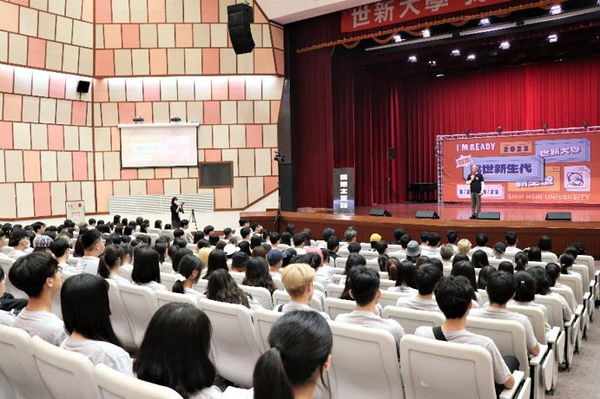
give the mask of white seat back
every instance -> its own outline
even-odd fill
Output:
[[[118,285],[120,294],[130,321],[135,344],[139,347],[143,340],[146,329],[152,317],[158,308],[155,294],[150,288],[136,285],[123,285]]]
[[[6,245],[2,247],[1,250],[2,253],[7,255],[14,251],[14,248],[10,246]]]
[[[354,311],[356,307],[356,303],[353,301],[336,298],[326,297],[324,303],[324,310],[330,317],[333,321],[339,314],[348,313]]]
[[[273,303],[273,308],[276,309],[281,305],[285,304],[291,301],[291,297],[286,291],[282,290],[275,290],[272,295]],[[309,302],[309,306],[318,311],[323,311],[323,305],[321,301],[319,296],[313,294],[311,301]]]
[[[484,305],[489,302],[489,296],[486,290],[480,289],[478,289],[477,292],[481,300],[481,304]]]
[[[155,292],[157,303],[159,308],[169,303],[188,303],[198,308],[198,302],[192,296],[179,293],[170,292],[168,291],[161,290]]]
[[[528,268],[534,267],[536,266],[545,267],[547,263],[547,262],[529,261],[528,260],[527,267]]]
[[[444,316],[441,312],[417,310],[393,306],[386,306],[383,310],[383,317],[398,321],[399,323],[407,334],[413,334],[416,329],[421,326],[441,326],[445,320]]]
[[[150,383],[119,372],[103,364],[100,364],[95,367],[95,375],[101,399],[128,399],[133,398],[156,399],[183,399],[180,395],[170,388],[155,384]]]
[[[122,277],[130,281],[132,281],[132,270],[133,270],[132,266],[123,266],[119,268],[118,274]]]
[[[543,251],[541,255],[542,255],[542,262],[547,263],[556,263],[558,262],[558,258],[556,254],[551,252],[547,252]]]
[[[199,306],[209,317],[212,326],[211,349],[217,371],[220,376],[238,385],[245,387],[251,387],[254,367],[261,353],[250,310],[242,305],[218,302],[206,299],[200,299]]]
[[[341,256],[335,259],[335,267],[344,269],[345,271],[345,266],[347,261],[347,257],[343,257]]]
[[[0,373],[5,379],[4,383],[10,385],[9,389],[16,399],[27,399],[31,398],[42,399],[52,399],[52,395],[46,386],[39,372],[33,357],[30,336],[23,330],[0,325]],[[0,393],[4,393],[1,388]]]
[[[474,317],[470,315],[467,319],[467,330],[473,333],[483,335],[492,339],[498,348],[502,356],[515,356],[519,362],[520,366],[520,370],[524,372],[527,377],[529,377],[529,366],[528,353],[526,345],[525,329],[519,322],[510,320],[502,320]]]
[[[583,264],[587,266],[588,268],[589,277],[590,281],[595,279],[595,262],[593,257],[588,255],[578,255],[576,259],[576,263],[579,264]]]
[[[9,272],[15,260],[10,259],[0,258],[0,265],[4,271],[5,275],[5,281],[4,279],[5,287],[5,292],[12,294],[16,298],[20,298],[27,299],[28,297],[26,293],[16,288],[10,281],[9,276]],[[5,248],[7,247],[2,247]]]
[[[585,293],[589,289],[589,285],[590,281],[588,269],[586,265],[580,264],[574,264],[571,269],[573,273],[576,273],[580,275],[582,282],[582,287]]]
[[[196,283],[193,287],[193,289],[199,292],[203,293],[207,290],[208,280],[206,279],[199,279],[197,285]]]
[[[394,287],[396,284],[396,282],[392,280],[385,279],[381,279],[380,282],[380,286],[382,290],[386,290],[391,287]]]
[[[229,272],[231,276],[238,285],[242,284],[243,281],[245,277],[245,273],[241,272],[229,271],[231,272]]]
[[[557,293],[561,295],[565,298],[571,309],[571,311],[575,311],[577,307],[577,303],[573,291],[570,287],[561,287],[559,288],[555,287],[551,287],[551,291]]]
[[[340,298],[344,290],[344,285],[342,284],[329,284],[326,291],[328,297],[336,298]]]
[[[264,308],[269,310],[273,309],[273,303],[271,295],[268,289],[261,287],[256,287],[244,285],[239,284],[239,288],[243,291],[248,294]]]
[[[571,288],[575,297],[576,304],[583,304],[583,296],[581,276],[578,274],[561,274],[559,281],[563,284]]]
[[[544,312],[539,308],[535,306],[525,306],[513,304],[507,304],[507,310],[527,316],[533,328],[536,337],[538,342],[542,344],[547,344],[545,325],[546,317]]]
[[[161,273],[160,276],[161,280],[161,284],[163,284],[167,289],[167,290],[171,292],[176,281],[182,279],[182,276],[178,274],[166,273]]]
[[[492,359],[489,353],[483,348],[478,346],[452,343],[439,341],[412,335],[405,335],[401,341],[401,367],[406,397],[410,399],[435,399],[439,398],[450,399],[489,399],[496,398],[494,382]]]
[[[107,279],[109,286],[108,294],[111,313],[110,317],[114,332],[124,346],[128,348],[135,348],[135,343],[131,327],[131,322],[129,318],[119,290],[118,284],[115,280]]]
[[[407,296],[406,293],[397,292],[393,291],[389,291],[385,290],[387,291],[381,291],[381,295],[380,302],[381,306],[385,307],[386,306],[394,306],[397,302],[400,297]],[[411,294],[411,296],[413,295],[415,294]]]
[[[534,302],[539,303],[545,306],[548,310],[547,317],[548,322],[552,327],[557,326],[562,330],[564,326],[564,322],[561,301],[557,298],[547,295],[536,295]]]
[[[396,343],[390,332],[384,330],[364,327],[329,321],[333,337],[332,362],[329,373],[332,390],[334,398],[367,398],[371,399],[384,398],[404,398],[403,387],[397,353]]]
[[[55,398],[68,399],[98,399],[100,398],[94,373],[94,366],[88,358],[81,354],[65,350],[51,344],[36,336],[31,339],[32,350],[34,359],[41,376],[47,387]]]
[[[268,336],[273,325],[277,320],[280,317],[285,313],[282,312],[272,311],[260,308],[255,310],[253,317],[258,339],[261,352],[265,352],[269,350],[270,346],[268,342]]]
[[[380,271],[380,269],[377,257],[370,259],[367,260],[366,265],[367,268],[372,269],[378,272]]]
[[[147,227],[146,230],[148,234],[155,234],[160,235],[161,231],[161,229],[151,227]]]
[[[275,288],[279,290],[285,290],[285,287],[280,277],[274,277],[272,278]]]
[[[170,240],[173,240],[174,238],[174,231],[172,230],[162,230],[159,235],[163,235],[169,237]]]

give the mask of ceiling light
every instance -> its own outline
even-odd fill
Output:
[[[562,13],[562,8],[560,4],[556,4],[551,7],[549,12],[551,16],[552,15],[556,15]]]
[[[552,34],[547,37],[547,41],[550,43],[554,43],[558,41],[558,37],[557,34]]]
[[[431,33],[429,29],[424,29],[421,33],[424,38],[429,38],[431,35]]]
[[[474,54],[470,54],[467,56],[467,60],[470,61],[474,61],[476,59],[476,55]]]
[[[455,49],[451,51],[451,56],[460,56],[461,53],[459,49]]]
[[[510,49],[511,46],[509,41],[502,41],[499,46],[500,49],[502,50],[506,50]]]
[[[412,55],[408,57],[408,62],[412,63],[416,63],[417,61],[417,57],[416,55]]]
[[[437,64],[438,63],[434,60],[429,60],[428,62],[429,66],[435,67]]]
[[[399,34],[397,34],[393,36],[393,39],[395,43],[399,43],[403,41],[403,39],[401,35]]]
[[[482,18],[479,23],[480,26],[487,26],[491,24],[490,19],[488,18]]]

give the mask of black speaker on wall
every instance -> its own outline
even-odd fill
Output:
[[[80,93],[88,93],[89,91],[90,85],[90,81],[79,80],[77,86],[76,91]]]
[[[480,212],[477,217],[477,219],[484,220],[500,220],[500,213],[498,212]]]
[[[250,27],[250,24],[254,22],[253,15],[253,8],[247,4],[234,4],[227,7],[228,13],[228,26],[229,34],[234,50],[236,54],[243,54],[252,52],[255,46]]]
[[[390,217],[392,216],[390,212],[389,211],[384,209],[372,208],[369,213],[370,216]]]
[[[571,212],[548,212],[546,216],[546,220],[549,221],[571,221],[572,219]]]
[[[416,212],[415,217],[415,218],[430,219],[439,219],[439,215],[434,211],[430,211],[420,210]]]

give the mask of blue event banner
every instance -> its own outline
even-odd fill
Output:
[[[472,157],[473,163],[479,167],[479,171],[484,177],[485,181],[494,182],[528,182],[543,181],[545,177],[544,164],[544,159],[536,155],[530,155],[526,156],[508,156],[486,157]],[[467,180],[472,164],[463,168],[464,179]]]
[[[542,140],[535,141],[535,151],[536,155],[543,157],[546,163],[565,163],[586,162],[590,162],[590,141],[586,138],[578,138],[574,139]]]

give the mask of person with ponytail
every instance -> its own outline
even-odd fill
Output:
[[[98,268],[98,275],[106,279],[110,279],[122,284],[131,284],[131,282],[125,278],[119,275],[119,268],[123,265],[125,257],[123,247],[113,244],[106,247],[103,254],[100,258]]]
[[[524,271],[528,268],[528,264],[529,258],[527,254],[522,251],[515,254],[515,271]]]
[[[530,274],[525,271],[520,271],[513,275],[516,283],[515,296],[507,303],[510,305],[531,306],[539,308],[543,313],[546,332],[550,331],[551,328],[547,321],[548,317],[547,318],[548,309],[542,304],[534,302],[537,289],[537,284],[535,279]]]
[[[185,294],[198,299],[206,297],[200,292],[192,288],[196,284],[197,284],[204,266],[201,260],[193,254],[189,254],[180,259],[179,262],[178,269],[180,274],[184,276],[187,280],[178,280],[174,283],[172,291],[176,293]]]
[[[570,270],[574,263],[574,257],[571,255],[566,253],[562,255],[561,255],[559,259],[561,270],[561,274],[573,274]]]
[[[329,389],[324,377],[331,364],[331,355],[333,342],[331,330],[325,319],[316,312],[294,311],[285,314],[277,320],[271,329],[268,339],[270,350],[262,354],[256,364],[253,375],[254,399],[297,399],[312,398],[319,379],[325,389]]]

